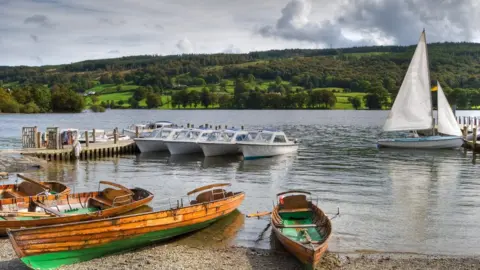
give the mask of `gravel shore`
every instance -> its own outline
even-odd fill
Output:
[[[303,269],[301,265],[291,256],[287,253],[282,251],[271,251],[240,247],[218,248],[205,248],[191,247],[173,242],[169,242],[131,252],[104,257],[73,265],[62,267],[63,270],[78,270],[97,269],[101,270],[122,269],[174,269],[261,269]],[[454,257],[396,254],[345,254],[327,253],[316,270],[351,269],[363,270],[388,269],[478,269],[480,264],[480,257],[470,257],[464,258]],[[16,269],[23,270],[28,268],[17,259],[7,239],[0,239],[0,269]]]

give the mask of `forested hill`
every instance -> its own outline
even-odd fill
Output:
[[[84,106],[97,104],[113,108],[142,107],[156,108],[193,107],[215,107],[244,109],[253,108],[335,108],[339,109],[354,108],[387,109],[395,97],[416,46],[373,46],[336,49],[293,49],[264,51],[245,54],[212,54],[159,56],[155,55],[132,56],[112,59],[90,60],[64,65],[33,67],[21,66],[0,68],[0,110],[4,112],[69,111],[81,111]],[[428,45],[432,84],[436,79],[440,81],[451,103],[465,109],[480,106],[480,43],[435,43]],[[60,95],[69,97],[60,99]]]

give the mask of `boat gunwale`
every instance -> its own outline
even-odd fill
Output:
[[[174,208],[163,210],[153,211],[145,213],[139,213],[128,215],[113,216],[101,219],[80,221],[64,224],[56,224],[45,226],[40,226],[25,228],[13,229],[7,228],[7,234],[9,235],[13,232],[20,232],[30,230],[40,229],[47,228],[55,228],[68,226],[72,225],[76,225],[87,224],[101,221],[106,222],[111,221],[116,219],[129,218],[145,215],[155,214],[159,214],[163,212],[176,211],[183,209],[187,209],[191,207],[195,207],[201,205],[206,205],[219,202],[225,200],[232,199],[236,197],[245,196],[245,193],[242,191],[240,191],[235,193],[231,196],[212,201],[199,203],[194,204],[183,207],[178,208]]]

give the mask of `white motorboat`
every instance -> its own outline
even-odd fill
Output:
[[[202,148],[199,146],[198,142],[206,141],[208,137],[214,130],[208,129],[192,129],[183,129],[177,134],[170,139],[164,141],[171,155],[181,154],[185,154],[202,152]]]
[[[241,141],[250,140],[254,139],[258,132],[250,132],[242,130],[214,130],[208,137],[205,141],[198,142],[205,156],[215,156],[237,154],[241,153],[236,141]]]
[[[165,127],[170,127],[175,125],[171,122],[167,121],[158,121],[154,122],[145,124],[144,123],[140,124],[134,124],[130,126],[125,129],[123,129],[123,134],[128,136],[132,138],[136,138],[136,132],[137,126],[139,131],[139,136],[140,138],[148,136],[150,132],[151,132],[155,129],[157,129]]]
[[[262,130],[253,140],[241,141],[237,141],[237,145],[239,146],[241,151],[243,155],[245,160],[253,159],[276,156],[294,152],[298,151],[298,145],[296,141],[292,141],[288,139],[284,132],[280,131],[266,130]]]
[[[164,141],[172,138],[178,134],[178,133],[184,129],[178,128],[162,127],[164,128],[154,129],[148,136],[141,138],[133,138],[137,146],[142,153],[147,152],[154,152],[167,151],[168,149]]]
[[[427,46],[426,42],[425,31],[423,31],[397,96],[384,125],[383,130],[387,132],[408,131],[411,135],[403,138],[383,139],[378,140],[378,146],[382,147],[426,149],[459,148],[463,143],[463,138],[456,119],[439,82],[436,87],[431,88],[430,81]],[[437,91],[438,103],[438,131],[435,135],[432,101],[432,91]],[[417,131],[431,130],[431,134],[427,136],[419,136]]]

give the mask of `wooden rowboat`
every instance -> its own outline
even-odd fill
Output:
[[[33,179],[25,176],[21,174],[16,174],[21,178],[25,180],[19,184],[15,184],[3,185],[0,186],[0,199],[9,198],[13,198],[26,197],[31,196],[40,195],[46,192],[53,194],[66,194],[70,193],[70,188],[63,184],[62,183],[50,181],[46,182],[40,182]]]
[[[243,192],[228,192],[222,188],[231,184],[214,184],[190,191],[187,196],[201,191],[187,206],[183,206],[183,200],[177,201],[177,206],[170,209],[148,213],[143,213],[106,219],[36,228],[13,230],[8,230],[9,238],[18,257],[28,266],[35,269],[54,269],[64,265],[85,261],[109,254],[141,247],[157,241],[163,240],[204,228],[221,218],[233,212],[241,203],[245,196]]]
[[[332,229],[330,219],[324,214],[322,210],[312,203],[311,198],[309,201],[306,196],[311,194],[305,191],[288,191],[277,194],[278,203],[274,208],[271,215],[271,221],[272,229],[274,233],[283,246],[309,269],[314,269],[320,260],[328,245],[327,242],[331,235]]]
[[[153,194],[143,189],[139,188],[129,189],[121,185],[114,183],[105,181],[101,181],[99,184],[109,185],[118,188],[116,189],[109,187],[97,192],[90,192],[66,194],[46,195],[33,196],[29,197],[9,198],[0,200],[0,235],[6,235],[6,229],[25,228],[61,224],[98,219],[119,215],[133,210],[150,202],[153,198]]]

